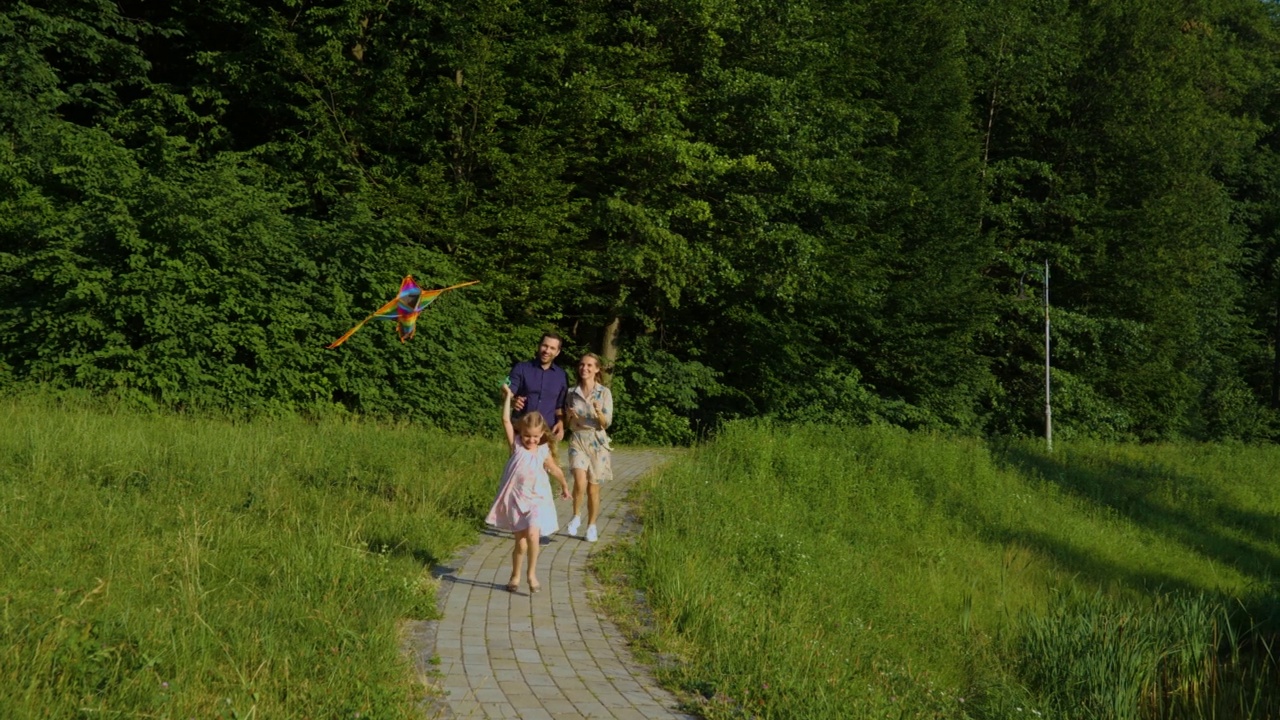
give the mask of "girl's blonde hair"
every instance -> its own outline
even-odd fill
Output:
[[[541,436],[539,443],[548,445],[552,459],[559,463],[556,440],[541,413],[536,411],[531,411],[521,417],[513,423],[513,429],[517,437],[523,435],[525,431],[540,432]]]

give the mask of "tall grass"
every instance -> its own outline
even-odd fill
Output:
[[[1183,693],[1186,702],[1141,700],[1143,693],[1170,693],[1178,682],[1203,682],[1195,672],[1234,673],[1228,657],[1234,651],[1214,639],[1228,617],[1239,627],[1243,607],[1276,595],[1268,574],[1280,556],[1280,535],[1266,520],[1280,512],[1280,496],[1273,489],[1280,451],[1263,448],[1077,446],[1050,456],[1027,444],[990,447],[979,441],[910,433],[888,428],[775,427],[747,423],[731,426],[717,439],[643,486],[643,534],[628,551],[629,572],[647,592],[657,631],[648,639],[659,652],[681,658],[658,671],[709,717],[1127,717],[1058,702],[1065,667],[1101,661],[1087,653],[1072,653],[1073,624],[1086,615],[1087,605],[1061,605],[1067,589],[1142,618],[1153,653],[1135,653],[1168,678],[1165,686],[1138,683],[1127,691],[1144,714],[1141,717],[1229,717],[1215,696]],[[1264,690],[1236,717],[1278,717],[1276,693],[1256,679],[1280,680],[1265,655],[1247,650],[1269,636],[1255,627],[1248,642],[1236,639],[1238,658],[1264,658],[1245,687]],[[1180,643],[1166,642],[1188,608],[1199,607],[1213,621],[1189,626]],[[1173,671],[1168,648],[1190,648],[1201,658]]]
[[[1269,645],[1268,633],[1237,625],[1249,616],[1204,593],[1159,593],[1147,603],[1070,589],[1054,594],[1047,614],[1026,616],[1017,644],[1015,672],[1057,717],[1106,718],[1120,720],[1147,718],[1273,718],[1280,709],[1275,665],[1280,658]]]
[[[501,448],[492,441],[447,436],[417,428],[341,422],[315,424],[292,420],[233,423],[73,409],[38,400],[0,403],[0,717],[411,718],[416,687],[397,649],[397,620],[436,615],[431,564],[471,540],[501,463]]]

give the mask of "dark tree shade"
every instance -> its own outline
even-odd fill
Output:
[[[361,412],[478,430],[508,363],[529,353],[543,329],[567,335],[569,354],[598,348],[613,361],[621,440],[686,443],[731,416],[876,423],[1014,434],[1038,433],[1042,420],[1042,263],[1052,266],[1056,421],[1062,436],[1274,439],[1280,399],[1280,252],[1277,150],[1280,83],[1276,5],[1260,0],[1199,0],[1189,3],[1078,3],[1067,0],[981,0],[959,3],[870,0],[651,0],[376,2],[56,0],[6,4],[0,19],[0,382],[84,388],[143,404],[240,412]],[[423,316],[418,339],[401,346],[386,326],[370,326],[336,352],[322,347],[389,297],[405,273],[428,285],[478,279],[482,284],[444,297]]]

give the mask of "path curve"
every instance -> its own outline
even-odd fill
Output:
[[[543,589],[532,597],[523,583],[519,593],[506,592],[512,542],[508,533],[486,530],[480,542],[457,555],[449,567],[440,569],[439,603],[444,615],[439,621],[410,623],[406,630],[406,647],[421,674],[444,693],[425,708],[428,718],[521,718],[527,720],[572,720],[576,718],[614,718],[625,720],[648,718],[692,718],[677,711],[675,697],[655,684],[644,669],[634,662],[620,632],[609,620],[597,614],[589,601],[594,581],[585,568],[589,552],[617,537],[625,527],[624,497],[636,479],[668,462],[671,457],[653,451],[617,450],[613,456],[615,480],[601,487],[600,543],[592,544],[560,532],[542,547],[537,569]],[[557,502],[563,526],[571,516],[567,501]]]

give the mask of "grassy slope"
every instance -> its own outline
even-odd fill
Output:
[[[500,445],[489,440],[452,437],[409,427],[279,421],[239,424],[65,410],[35,402],[8,402],[0,408],[0,717],[157,717],[246,718],[411,717],[411,674],[397,653],[396,620],[436,614],[430,565],[472,539],[502,461]]]
[[[659,630],[650,640],[658,651],[682,658],[661,671],[667,680],[692,691],[709,717],[932,717],[991,716],[997,699],[990,689],[1009,682],[1009,648],[1025,613],[1044,613],[1055,589],[1072,588],[1139,603],[1156,591],[1195,590],[1235,597],[1264,596],[1280,554],[1280,495],[1275,484],[1280,448],[1075,445],[1046,456],[1034,443],[992,449],[979,441],[949,439],[882,428],[841,430],[819,427],[773,429],[741,423],[645,487],[643,537],[630,549],[630,571],[648,592]]]
[[[1242,597],[1266,594],[1280,554],[1280,496],[1274,480],[1280,457],[1276,448],[1070,446],[1049,457],[1032,445],[1000,447],[884,429],[770,428],[741,424],[648,484],[644,536],[630,551],[631,570],[647,589],[661,629],[653,643],[686,661],[663,670],[666,679],[707,697],[701,708],[711,717],[961,717],[1007,676],[1010,644],[1024,611],[1042,612],[1056,587],[1078,587],[1142,601],[1154,588],[1204,590]],[[10,402],[0,407],[0,717],[411,717],[411,677],[396,651],[396,620],[435,613],[430,564],[471,539],[503,457],[500,444],[403,427],[286,421],[241,424],[69,411],[35,402]]]

